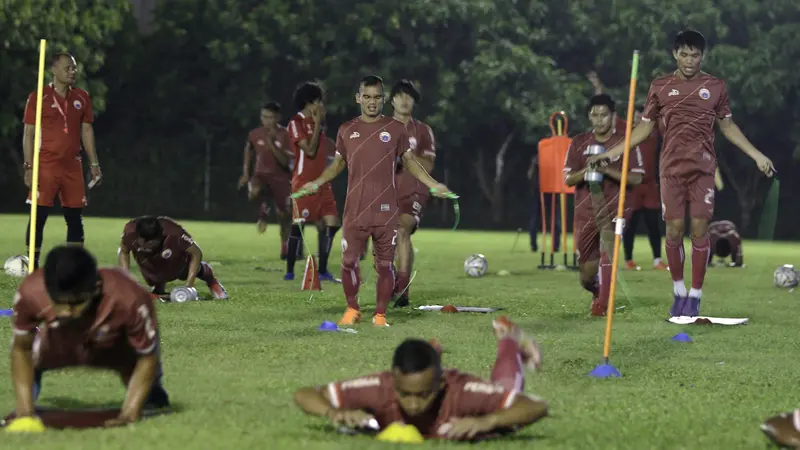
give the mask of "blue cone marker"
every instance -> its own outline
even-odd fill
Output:
[[[693,342],[693,339],[685,333],[679,333],[672,338],[673,341],[691,343]]]
[[[4,310],[0,310],[0,316],[4,316],[9,317],[13,315],[13,310],[11,309],[2,309]]]
[[[325,321],[319,326],[318,330],[323,331],[339,331],[338,325],[336,323],[329,321]]]

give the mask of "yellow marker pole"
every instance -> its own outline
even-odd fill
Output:
[[[36,108],[34,140],[34,147],[32,169],[32,175],[30,197],[31,195],[30,232],[28,262],[28,273],[32,272],[35,257],[36,239],[36,231],[38,196],[39,160],[41,145],[41,136],[42,104],[46,51],[47,42],[44,38],[40,40],[39,61],[39,67],[37,85]]]

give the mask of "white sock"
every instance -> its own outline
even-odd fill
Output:
[[[656,266],[662,262],[662,259],[660,258],[654,258],[653,263],[654,268]]]
[[[673,283],[674,287],[673,287],[675,295],[683,297],[687,296],[687,291],[683,280],[679,280],[681,281],[673,281]]]
[[[702,289],[699,289],[691,288],[689,292],[688,296],[693,298],[700,299],[702,294]]]

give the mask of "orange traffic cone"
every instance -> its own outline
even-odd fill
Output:
[[[308,255],[304,272],[304,277],[301,290],[312,290],[321,291],[321,286],[316,258],[312,255]]]

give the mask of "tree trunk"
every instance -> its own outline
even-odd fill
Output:
[[[743,234],[751,235],[756,232],[755,228],[758,224],[758,220],[754,216],[759,203],[763,200],[765,176],[753,167],[744,167],[740,170],[734,171],[731,164],[726,161],[726,159],[718,158],[719,168],[727,177],[727,182],[733,189],[737,196],[738,203],[740,208],[740,221],[738,225]]]
[[[490,204],[492,223],[499,224],[503,222],[505,209],[504,206],[504,188],[509,174],[505,170],[505,158],[515,133],[513,131],[507,135],[499,148],[495,157],[494,177],[490,183],[486,174],[487,170],[484,153],[483,149],[478,149],[477,157],[474,167],[480,188],[484,197]]]

